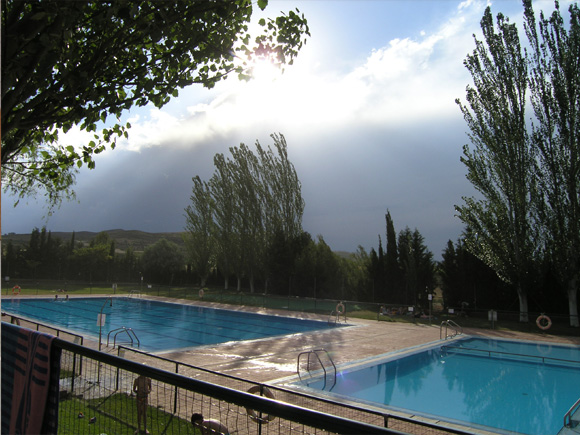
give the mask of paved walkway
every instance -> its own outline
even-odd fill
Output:
[[[348,318],[348,324],[352,326],[293,336],[227,344],[164,354],[163,356],[197,366],[259,382],[266,382],[296,374],[297,357],[300,352],[322,348],[328,351],[337,366],[437,341],[441,338],[439,325],[425,325],[409,323],[367,320]],[[470,329],[465,329],[464,334],[536,341],[546,341],[580,345],[580,337],[556,337],[549,334]],[[250,309],[250,311],[289,316],[291,313],[272,310]],[[327,321],[327,317],[308,314],[308,318],[316,318]],[[293,313],[298,317],[302,317],[301,313]]]
[[[296,374],[297,357],[300,352],[322,348],[328,351],[337,366],[440,340],[440,329],[438,324],[428,325],[347,318],[348,326],[296,335],[251,341],[227,343],[220,345],[205,346],[177,352],[167,352],[158,355],[184,363],[257,382],[269,382]],[[465,334],[537,341],[546,341],[580,345],[580,337],[561,337],[543,333],[530,333],[476,329],[464,329]],[[329,317],[310,313],[301,313],[252,307],[236,306],[196,301],[170,299],[147,296],[151,299],[206,306],[210,307],[313,319],[327,321]],[[98,343],[85,339],[85,346],[98,348]],[[4,316],[3,320],[11,321]]]

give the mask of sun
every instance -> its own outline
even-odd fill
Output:
[[[272,83],[280,77],[282,73],[282,69],[268,58],[260,58],[253,61],[251,68],[251,80],[258,82],[262,84],[268,83]]]

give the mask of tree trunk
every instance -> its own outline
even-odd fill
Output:
[[[570,326],[575,327],[579,327],[578,308],[577,294],[578,286],[578,277],[574,276],[569,282],[567,292],[569,304]]]
[[[250,274],[249,280],[250,286],[250,292],[253,293],[254,293],[255,288],[254,285],[254,276],[252,271]]]
[[[522,289],[518,289],[517,293],[518,293],[519,302],[520,310],[520,317],[519,321],[524,323],[528,321],[529,317],[528,316],[528,304],[527,295]]]
[[[227,290],[229,289],[229,277],[227,276],[225,276],[224,283],[224,289]]]

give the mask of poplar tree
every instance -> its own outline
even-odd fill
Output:
[[[476,47],[473,53],[467,56],[464,64],[471,74],[475,85],[467,87],[467,106],[456,99],[467,124],[472,147],[464,146],[461,161],[467,166],[467,178],[480,194],[482,199],[463,197],[465,205],[455,207],[459,217],[470,229],[465,234],[465,243],[470,252],[494,270],[500,278],[514,286],[518,294],[520,307],[520,321],[528,322],[527,290],[533,263],[539,248],[533,206],[537,198],[536,180],[533,173],[534,157],[526,128],[525,112],[527,83],[527,62],[521,46],[516,26],[500,13],[497,17],[497,34],[489,6],[480,22],[485,41],[480,41],[474,36]]]
[[[197,219],[202,210],[196,210],[208,201],[204,197],[206,188],[212,204],[211,221],[211,233],[215,244],[217,262],[227,282],[230,273],[237,275],[239,291],[242,278],[247,276],[253,293],[256,278],[261,277],[268,278],[268,267],[270,263],[266,258],[274,243],[292,245],[302,236],[302,218],[304,203],[301,194],[301,186],[294,167],[287,157],[287,144],[283,135],[272,135],[275,147],[264,148],[256,141],[256,154],[245,144],[230,148],[231,159],[218,154],[214,157],[215,171],[204,189],[193,189],[192,204],[186,209],[192,220]],[[198,176],[193,182],[198,184],[202,182]],[[189,221],[187,225],[194,231],[195,227]]]
[[[214,247],[213,212],[214,208],[209,185],[197,176],[192,179],[193,183],[192,194],[190,197],[192,204],[185,209],[186,215],[186,231],[183,236],[187,252],[188,258],[192,265],[193,270],[197,273],[200,278],[200,285],[204,287],[213,265],[214,251]]]
[[[557,2],[555,11],[547,18],[542,12],[537,24],[530,0],[525,0],[525,31],[531,46],[530,64],[531,68],[530,80],[531,100],[535,117],[532,128],[532,142],[538,154],[537,174],[542,197],[539,206],[539,213],[542,231],[546,234],[546,253],[562,286],[566,291],[569,304],[570,326],[579,327],[577,294],[580,283],[580,9],[576,3],[569,6],[570,22],[567,30]]]
[[[232,178],[229,171],[229,166],[223,154],[216,154],[214,157],[214,163],[215,169],[214,173],[209,181],[210,190],[214,207],[213,212],[213,234],[215,242],[217,265],[224,278],[224,287],[227,291],[229,287],[229,276],[235,271],[238,277],[241,272],[241,259],[239,239],[234,230],[235,221],[234,190],[234,186]],[[239,290],[240,281],[238,281],[238,292]]]

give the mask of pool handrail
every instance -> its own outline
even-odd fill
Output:
[[[307,370],[310,374],[310,368],[309,370],[310,362],[310,357],[313,353],[315,355],[324,373],[324,383],[322,389],[323,391],[326,387],[327,377],[328,373],[317,352],[323,352],[325,353],[333,368],[334,375],[333,378],[333,385],[330,387],[329,392],[333,389],[336,384],[336,377],[337,373],[336,366],[329,353],[324,349],[313,349],[315,350],[306,351],[299,353],[297,360],[297,374],[301,382],[302,378],[300,374],[300,360],[301,356],[307,354],[308,356],[307,365],[308,369]]]
[[[440,348],[442,351],[451,349],[452,350],[456,349],[461,350],[479,352],[483,353],[487,353],[490,358],[492,357],[492,354],[515,356],[528,358],[532,358],[541,359],[543,363],[546,363],[546,360],[548,360],[560,362],[580,364],[580,361],[563,359],[539,355],[533,355],[513,353],[491,350],[473,348],[457,346],[449,346],[445,345]]]
[[[564,427],[572,427],[572,414],[574,414],[578,408],[579,410],[580,408],[580,397],[575,403],[568,411],[564,416]]]
[[[110,339],[110,335],[115,331],[113,347],[116,347],[116,341],[117,337],[120,333],[125,332],[129,337],[130,341],[130,345],[133,346],[134,342],[133,338],[136,338],[135,339],[137,343],[137,347],[140,347],[140,341],[137,336],[135,332],[132,328],[128,328],[124,326],[122,326],[122,327],[114,329],[110,331],[109,332],[107,336],[107,346],[109,346]]]
[[[451,338],[455,337],[455,336],[463,334],[463,330],[462,327],[452,320],[445,320],[441,323],[440,328],[440,339],[443,339],[442,334],[444,325],[445,327],[445,335],[444,339]],[[451,328],[454,332],[454,334],[450,335],[447,332],[448,328]]]

